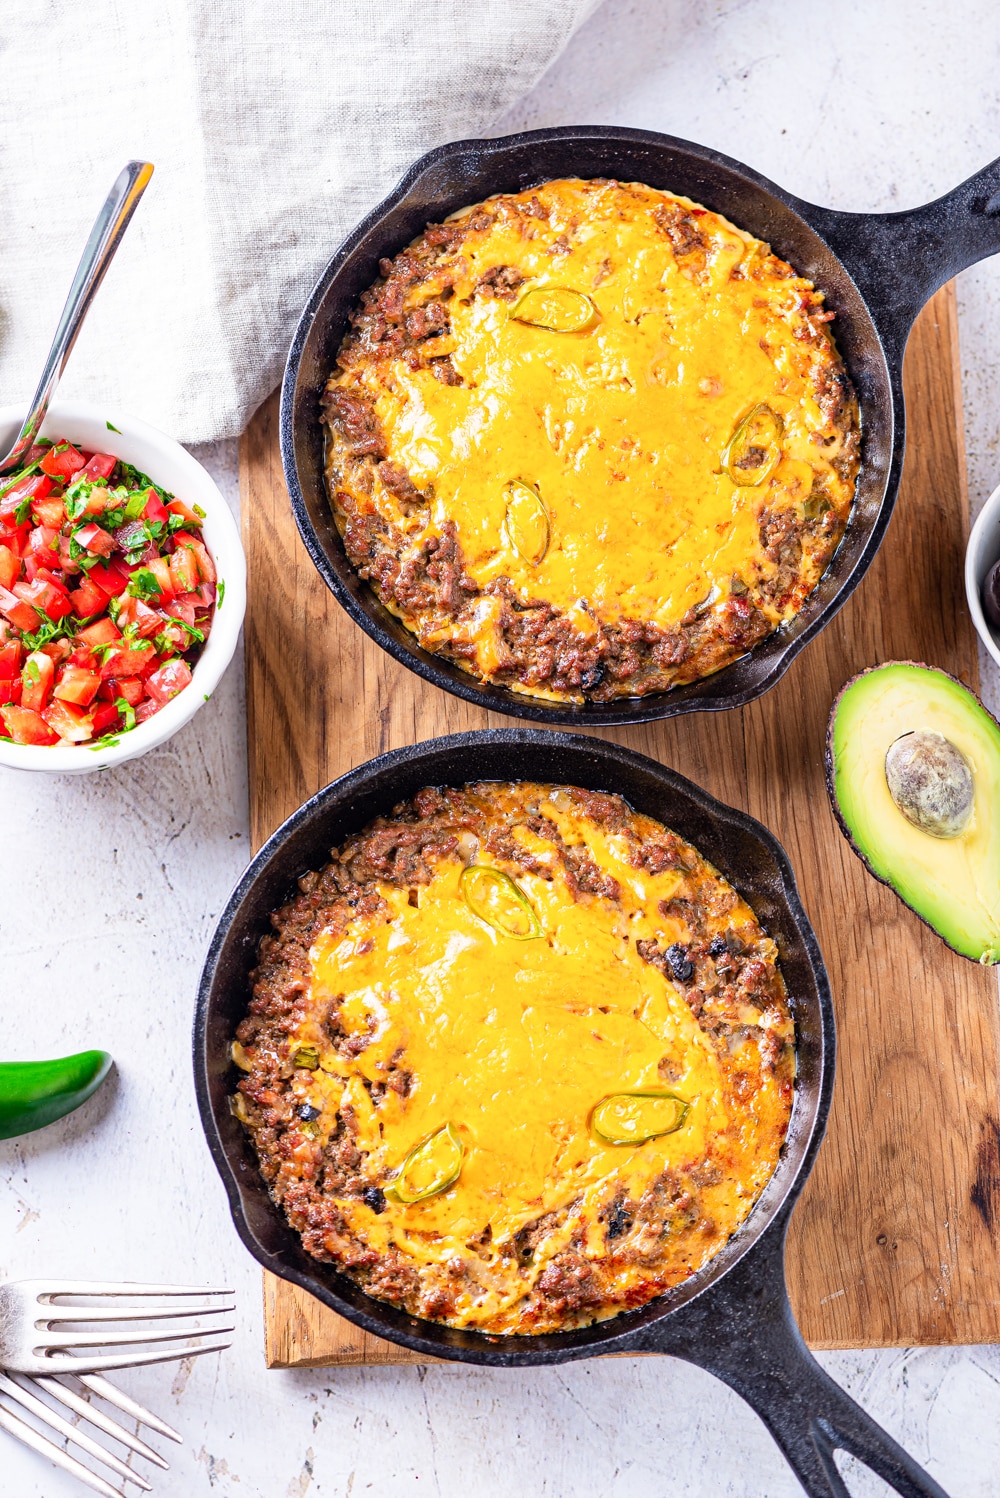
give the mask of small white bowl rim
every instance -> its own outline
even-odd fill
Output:
[[[965,587],[968,606],[976,631],[993,660],[1000,666],[1000,631],[995,631],[986,619],[981,603],[981,588],[990,569],[1000,558],[1000,485],[985,502],[971,529],[966,549],[965,564]]]
[[[84,773],[108,769],[140,756],[174,736],[210,698],[235,653],[246,608],[246,564],[238,527],[224,498],[210,473],[175,439],[109,402],[58,401],[51,404],[40,434],[75,439],[75,430],[96,422],[107,431],[106,451],[114,452],[120,445],[143,451],[143,458],[127,458],[158,482],[157,458],[166,458],[182,472],[191,489],[182,493],[175,481],[165,485],[188,503],[198,503],[206,512],[206,540],[211,532],[211,550],[225,588],[223,605],[216,608],[212,630],[203,652],[192,671],[192,682],[149,720],[120,735],[117,744],[102,747],[17,745],[0,739],[0,765],[54,774]],[[0,407],[0,439],[12,440],[27,410],[27,403]],[[93,449],[93,441],[80,437],[80,441]]]

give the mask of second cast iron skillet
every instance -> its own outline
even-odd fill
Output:
[[[767,829],[656,762],[598,738],[513,729],[452,736],[392,752],[347,774],[305,803],[264,845],[243,876],[220,919],[202,975],[194,1033],[195,1085],[206,1138],[227,1191],[235,1224],[246,1247],[266,1269],[300,1286],[363,1329],[430,1357],[497,1366],[559,1363],[606,1353],[669,1353],[705,1368],[736,1389],[764,1420],[811,1498],[849,1498],[832,1458],[835,1448],[855,1454],[906,1498],[947,1498],[942,1489],[827,1376],[807,1351],[794,1321],[784,1284],[784,1241],[790,1213],[812,1165],[826,1122],[833,1086],[835,1035],[827,976],[785,853]],[[581,1330],[536,1336],[492,1336],[424,1321],[366,1295],[353,1281],[309,1256],[268,1193],[247,1135],[227,1107],[239,1075],[230,1061],[230,1042],[251,998],[249,976],[271,913],[293,895],[297,876],[328,861],[330,848],[426,785],[457,785],[482,779],[556,782],[620,793],[639,811],[660,820],[694,844],[732,882],[776,942],[796,1027],[797,1083],[789,1130],[778,1166],[747,1221],[715,1257],[682,1286],[640,1308]]]
[[[448,144],[422,158],[336,252],[304,310],[288,357],[281,399],[280,423],[283,464],[297,524],[314,565],[351,617],[391,655],[446,690],[488,709],[549,724],[606,726],[742,705],[773,686],[808,640],[825,626],[857,586],[878,550],[890,518],[901,471],[904,442],[901,360],[913,319],[932,293],[960,270],[1000,250],[1000,159],[930,205],[903,212],[876,215],[835,212],[800,200],[748,168],[708,148],[652,132],[604,127],[574,127]],[[857,391],[862,417],[862,465],[853,509],[841,547],[799,615],[747,654],[709,678],[664,693],[598,704],[547,703],[507,689],[483,685],[456,665],[423,649],[350,566],[324,491],[319,399],[347,327],[348,312],[377,275],[379,258],[396,254],[428,224],[494,194],[520,191],[547,179],[570,176],[618,178],[686,195],[762,239],[821,289],[836,317],[832,329]]]

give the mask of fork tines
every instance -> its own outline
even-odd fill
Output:
[[[35,1296],[36,1314],[31,1339],[38,1364],[29,1371],[54,1374],[104,1370],[165,1361],[225,1349],[235,1326],[229,1315],[236,1309],[231,1291],[192,1287],[40,1280],[22,1283],[19,1288]]]
[[[94,1440],[79,1424],[70,1422],[38,1395],[43,1391],[68,1408],[81,1420],[127,1447],[127,1454],[134,1453],[166,1470],[169,1463],[138,1437],[57,1379],[46,1377],[36,1379],[0,1373],[0,1427],[55,1463],[105,1498],[126,1498],[123,1488],[112,1486],[104,1477],[48,1439],[25,1418],[26,1414],[77,1448],[121,1481],[131,1483],[145,1492],[151,1491],[151,1484],[123,1460]],[[87,1375],[78,1380],[100,1398],[118,1406],[138,1422],[146,1424],[179,1441],[181,1437],[157,1417],[102,1378]]]

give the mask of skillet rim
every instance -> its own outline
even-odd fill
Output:
[[[829,981],[818,942],[802,903],[788,856],[775,835],[755,818],[722,802],[673,769],[645,755],[601,738],[531,729],[503,728],[448,735],[385,753],[339,776],[297,808],[261,847],[239,879],[220,916],[203,967],[196,1004],[192,1039],[197,1104],[208,1147],[223,1183],[236,1232],[260,1266],[298,1286],[365,1331],[437,1360],[508,1366],[554,1363],[612,1352],[647,1351],[663,1322],[697,1302],[708,1308],[711,1291],[724,1297],[728,1276],[756,1249],[780,1260],[788,1218],[812,1168],[826,1128],[834,1083],[836,1035]],[[749,836],[772,863],[776,878],[772,898],[782,905],[802,947],[796,957],[809,968],[815,995],[791,995],[797,1030],[807,1014],[812,1024],[815,1077],[807,1087],[797,1085],[787,1142],[794,1141],[799,1160],[790,1163],[784,1147],[777,1166],[746,1221],[701,1270],[673,1290],[633,1310],[573,1331],[532,1336],[497,1336],[422,1320],[369,1296],[345,1276],[321,1264],[314,1273],[291,1260],[308,1258],[295,1231],[268,1198],[268,1208],[285,1248],[272,1253],[255,1237],[240,1178],[259,1199],[264,1182],[246,1180],[248,1166],[233,1159],[223,1137],[220,1117],[228,1114],[225,1088],[217,1111],[212,1100],[208,1026],[233,978],[219,972],[231,931],[275,860],[300,830],[338,814],[351,825],[351,806],[370,784],[388,773],[395,779],[427,761],[520,748],[565,752],[571,759],[596,759],[606,789],[624,794],[615,784],[618,770],[651,777],[660,791],[682,799],[723,828]],[[492,777],[457,765],[455,776],[418,781],[422,784],[464,783]],[[262,914],[241,979],[244,992],[264,920]],[[383,787],[379,797],[389,806],[409,791]],[[753,889],[727,874],[754,908]],[[241,1129],[232,1153],[252,1151]],[[337,1283],[334,1289],[317,1276],[323,1270]],[[287,893],[296,876],[290,874],[283,884]],[[560,773],[555,783],[575,783]],[[272,894],[266,910],[277,908]]]
[[[448,142],[432,149],[410,166],[396,185],[344,239],[319,277],[296,326],[285,367],[279,405],[279,437],[283,469],[297,529],[315,568],[348,616],[390,656],[432,684],[483,709],[526,721],[574,729],[610,727],[664,719],[696,711],[724,711],[750,703],[775,686],[800,652],[837,614],[864,578],[882,544],[896,502],[906,429],[900,350],[888,348],[891,340],[847,261],[832,245],[827,233],[831,219],[883,220],[890,215],[840,215],[806,202],[746,165],[714,149],[659,132],[617,126],[575,125]],[[858,520],[858,554],[814,617],[802,623],[802,610],[746,654],[711,675],[666,691],[599,704],[552,702],[479,681],[452,661],[424,649],[353,569],[335,525],[331,524],[332,555],[310,513],[298,469],[298,380],[317,318],[335,282],[367,237],[400,207],[422,179],[441,164],[470,153],[488,157],[528,147],[575,140],[674,151],[726,172],[775,200],[822,249],[849,284],[868,323],[869,351],[885,385],[884,432],[872,434],[870,414],[878,400],[857,390],[862,418],[862,464],[848,528],[823,577],[828,576],[848,536],[866,469],[872,470],[874,518],[869,523]],[[728,677],[747,661],[756,661],[759,674],[750,682],[725,690]],[[880,455],[868,451],[878,435]]]

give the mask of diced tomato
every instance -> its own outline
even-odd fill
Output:
[[[115,550],[115,540],[111,533],[93,522],[75,531],[75,538],[77,542],[93,555],[107,557]]]
[[[174,590],[169,568],[169,563],[167,559],[159,556],[146,564],[148,570],[153,573],[159,585],[161,600],[171,599],[174,595]]]
[[[175,659],[162,666],[147,678],[146,689],[150,697],[162,703],[169,701],[192,681],[192,672],[184,660]]]
[[[58,565],[58,531],[54,528],[46,526],[37,526],[30,533],[23,555],[26,571],[29,578],[33,578],[39,566],[51,567]]]
[[[66,574],[75,575],[80,573],[82,569],[80,565],[70,554],[71,538],[67,535],[60,534],[58,540],[58,563],[61,570]]]
[[[124,594],[118,616],[118,622],[121,627],[134,625],[139,636],[145,638],[152,636],[161,629],[163,622],[162,616],[142,600]]]
[[[22,601],[43,612],[54,622],[72,613],[73,606],[68,593],[64,588],[59,588],[37,575],[35,580],[30,582],[19,581],[15,583],[12,590]]]
[[[107,606],[110,596],[89,577],[85,577],[79,588],[72,591],[70,595],[75,613],[82,619],[87,618],[103,611]]]
[[[0,546],[0,585],[6,589],[10,589],[12,585],[20,575],[22,566],[20,559],[12,550],[5,546]]]
[[[94,737],[99,737],[117,722],[119,715],[119,709],[112,703],[99,705],[92,713],[92,729]]]
[[[57,667],[67,660],[72,653],[72,647],[68,639],[62,638],[51,641],[40,647],[43,654],[47,654]]]
[[[20,702],[22,686],[19,672],[17,675],[7,678],[0,676],[0,705],[15,704]]]
[[[23,479],[6,492],[0,500],[0,515],[11,516],[26,499],[42,500],[51,492],[52,486],[51,480],[43,474],[36,474]]]
[[[40,619],[35,609],[5,588],[0,587],[0,612],[18,629],[27,634],[39,629]]]
[[[0,649],[0,676],[11,676],[19,673],[23,648],[19,639],[13,639],[4,643]]]
[[[138,647],[124,646],[113,649],[107,655],[101,667],[101,677],[106,680],[112,677],[136,677],[141,675],[146,667],[150,666],[156,659],[156,650],[150,643]]]
[[[217,591],[215,583],[211,583],[203,582],[199,587],[198,591],[199,607],[210,608],[215,604]]]
[[[58,742],[58,736],[49,726],[38,712],[23,706],[9,705],[0,708],[0,717],[8,734],[15,743],[26,745],[50,745]]]
[[[32,515],[38,524],[58,529],[64,522],[67,517],[63,500],[57,496],[42,500],[34,501],[31,508]]]
[[[185,546],[173,553],[168,560],[172,585],[176,593],[183,594],[196,590],[199,582],[198,564],[191,546]]]
[[[22,669],[22,694],[21,701],[23,706],[39,713],[45,707],[51,694],[55,669],[54,663],[49,656],[40,651],[33,651],[27,658]]]
[[[63,581],[61,576],[45,567],[39,567],[36,574],[36,578],[52,585],[68,598],[70,590]]]
[[[142,519],[158,522],[166,522],[169,512],[162,502],[155,489],[150,488],[147,492],[147,502],[141,513]]]
[[[56,445],[47,452],[40,465],[43,473],[62,479],[69,479],[85,466],[84,457],[71,443]]]
[[[85,516],[98,516],[112,505],[109,488],[104,484],[99,482],[94,482],[93,486],[82,502],[82,508],[77,507],[77,520],[81,519]]]
[[[26,522],[20,526],[16,526],[11,522],[0,521],[0,543],[10,550],[18,557],[22,557],[30,532],[30,525]]]
[[[121,638],[120,632],[110,617],[106,616],[79,630],[77,634],[77,640],[90,647],[113,642]]]
[[[128,584],[130,577],[128,569],[117,559],[113,559],[105,563],[100,563],[90,568],[88,572],[89,579],[106,592],[109,597],[119,594]]]
[[[53,700],[42,715],[48,726],[56,732],[61,740],[68,743],[85,743],[93,737],[93,716],[82,708],[66,702]]]
[[[180,516],[186,524],[196,530],[200,529],[202,521],[192,508],[182,501],[175,498],[170,501],[166,507],[169,513]]]
[[[195,624],[195,603],[188,601],[193,598],[197,601],[197,595],[188,594],[164,603],[163,612],[192,626]]]
[[[210,554],[203,541],[195,537],[190,544],[197,560],[200,580],[202,584],[214,584],[216,580],[216,570]]]
[[[137,725],[146,721],[162,708],[164,704],[153,698],[147,698],[136,708],[135,715]]]
[[[93,454],[79,473],[80,478],[89,480],[109,478],[118,460],[110,454]]]
[[[139,677],[128,677],[126,678],[110,678],[106,681],[101,682],[98,694],[100,698],[110,701],[122,698],[132,706],[136,706],[143,698],[145,691],[144,685]]]

